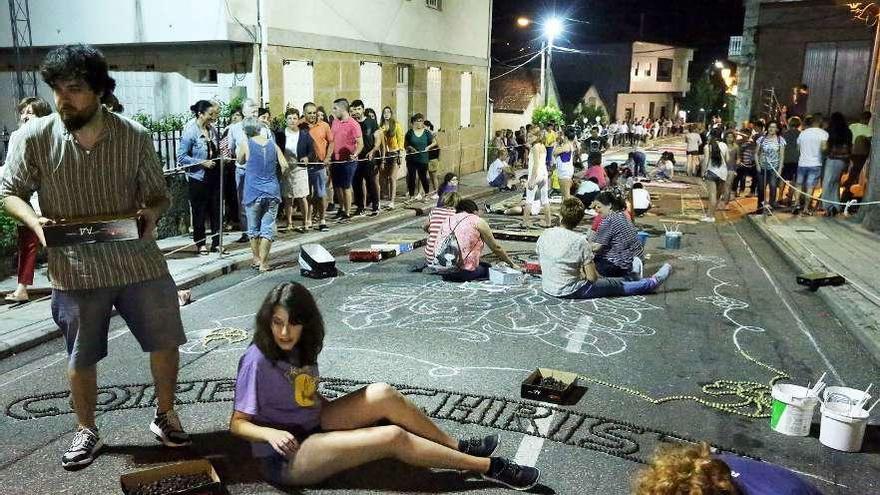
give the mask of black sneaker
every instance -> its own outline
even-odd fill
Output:
[[[377,210],[372,210],[368,215],[368,216],[373,217],[377,216],[379,213],[379,211]]]
[[[483,438],[475,438],[463,439],[459,441],[459,451],[466,454],[478,457],[489,457],[493,455],[497,449],[499,444],[499,439],[498,435],[490,435]]]
[[[103,441],[99,438],[97,429],[93,429],[81,427],[77,431],[74,436],[71,445],[62,456],[62,468],[69,469],[85,466],[93,462],[98,453],[104,446]]]
[[[249,238],[248,235],[243,233],[239,239],[234,242],[239,243],[245,243],[249,242]]]
[[[157,413],[150,425],[150,430],[156,435],[158,440],[168,447],[181,447],[191,445],[191,440],[189,436],[183,429],[176,413],[173,409],[163,413]]]
[[[332,203],[329,203],[326,209],[326,212],[331,212],[336,211],[337,208],[335,204],[331,202]]]
[[[512,489],[522,491],[531,489],[536,485],[540,476],[540,471],[534,467],[518,465],[509,460],[499,457],[492,457],[489,472],[482,475],[482,478],[505,486]]]
[[[344,213],[341,215],[337,215],[337,223],[338,223],[342,224],[350,222],[352,217],[349,215]]]
[[[325,224],[327,223],[322,223],[318,226],[318,230],[321,232],[325,232],[329,231],[329,227]]]
[[[365,216],[366,214],[366,212],[364,208],[357,208],[352,216]]]

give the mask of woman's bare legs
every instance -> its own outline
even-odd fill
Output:
[[[374,383],[326,404],[321,413],[321,426],[325,431],[348,430],[371,426],[384,419],[416,435],[453,449],[458,449],[458,440],[450,436],[442,430],[416,406],[391,386],[383,383]]]
[[[564,201],[571,197],[571,193],[572,179],[559,179],[560,187],[563,201]]]
[[[380,459],[393,458],[413,466],[434,468],[464,470],[479,473],[487,473],[490,466],[490,459],[471,456],[421,437],[407,431],[400,426],[390,425],[324,433],[313,435],[303,442],[296,454],[290,468],[290,476],[293,484],[308,485],[318,483],[339,472]]]

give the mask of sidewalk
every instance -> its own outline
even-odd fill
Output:
[[[819,288],[818,293],[829,306],[835,315],[860,341],[873,356],[880,361],[880,262],[880,235],[868,231],[845,219],[794,216],[784,213],[776,213],[770,217],[748,216],[751,222],[766,239],[777,247],[780,252],[798,272],[833,272],[844,277],[848,283],[841,286]]]
[[[224,234],[224,246],[230,254],[222,256],[215,254],[200,257],[193,246],[191,236],[181,236],[163,239],[158,242],[160,249],[165,252],[169,270],[179,289],[184,289],[192,287],[236,270],[249,269],[252,260],[249,245],[234,243],[240,236],[240,231]],[[49,290],[50,284],[46,276],[46,266],[37,269],[34,288],[31,292],[31,302],[18,306],[10,305],[0,306],[0,359],[60,336],[60,331],[51,318]],[[356,217],[346,224],[329,223],[331,231],[325,232],[312,231],[304,234],[279,232],[276,240],[272,247],[271,258],[275,259],[298,252],[302,244],[313,243],[326,243],[345,238],[351,238],[398,224],[417,215],[415,209],[403,207],[400,201],[396,210],[384,211],[375,217]],[[464,197],[477,200],[494,194],[496,190],[487,186],[485,182],[485,172],[477,172],[460,178],[459,192]],[[0,281],[0,295],[15,289],[17,282],[14,276]],[[412,205],[427,209],[433,206],[434,201],[426,201]]]

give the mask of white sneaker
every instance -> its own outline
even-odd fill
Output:
[[[706,216],[707,217],[703,217],[700,221],[702,222],[709,223],[713,223],[715,222],[715,218]]]

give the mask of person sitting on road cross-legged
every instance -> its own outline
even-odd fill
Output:
[[[478,216],[478,206],[473,200],[463,199],[458,204],[456,209],[457,213],[449,218],[442,224],[436,242],[442,242],[454,233],[461,255],[460,264],[453,270],[442,273],[443,280],[450,282],[461,282],[479,280],[485,280],[489,278],[489,264],[480,261],[484,246],[488,246],[499,259],[515,269],[520,269],[497,242],[487,222]]]
[[[822,495],[820,491],[793,472],[779,466],[730,454],[713,453],[707,442],[696,445],[670,445],[660,448],[646,467],[636,475],[633,495],[678,495],[683,493],[705,495],[754,495],[761,494],[788,495]]]
[[[465,471],[482,474],[483,478],[513,488],[523,490],[533,487],[539,478],[539,471],[533,467],[519,466],[504,458],[492,456],[498,446],[498,435],[459,441],[442,430],[402,394],[387,384],[375,383],[330,401],[323,397],[319,389],[318,356],[322,348],[325,332],[322,316],[312,295],[303,285],[289,281],[277,286],[268,293],[257,314],[253,341],[239,361],[230,429],[231,433],[250,441],[264,477],[274,484],[303,486],[319,483],[339,472],[381,459],[395,459],[414,466]],[[380,420],[389,424],[376,427]]]
[[[509,156],[509,151],[505,148],[499,148],[496,153],[496,158],[489,167],[487,173],[487,182],[490,187],[497,188],[501,190],[510,190],[515,174],[512,167],[508,164]]]
[[[644,257],[644,249],[638,237],[638,231],[624,211],[626,205],[610,191],[604,191],[597,196],[591,207],[602,216],[592,248],[595,253],[595,264],[599,274],[606,277],[626,277],[632,269],[634,257]]]
[[[606,297],[638,295],[652,293],[667,279],[671,271],[670,264],[664,264],[652,277],[634,281],[626,281],[621,278],[609,278],[601,277],[593,262],[593,250],[585,236],[574,231],[584,217],[584,205],[576,198],[570,198],[563,202],[560,210],[562,227],[556,227],[544,231],[537,241],[536,249],[542,271],[542,290],[549,295],[562,298],[579,299],[589,299]]]

